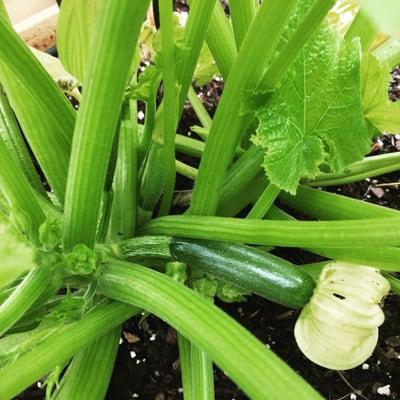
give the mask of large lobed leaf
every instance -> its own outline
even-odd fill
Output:
[[[264,148],[266,153],[263,165],[271,182],[290,193],[295,193],[300,178],[313,178],[322,170],[340,171],[351,163],[359,160],[368,152],[371,140],[371,136],[365,124],[361,98],[361,82],[360,75],[361,53],[358,41],[347,43],[331,30],[323,28],[302,51],[286,76],[267,102],[256,111],[260,126],[252,139],[254,143]]]

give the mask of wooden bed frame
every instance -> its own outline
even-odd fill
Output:
[[[15,29],[23,38],[30,45],[41,50],[45,50],[55,45],[56,41],[56,27],[59,10],[56,0],[5,0],[5,4]]]

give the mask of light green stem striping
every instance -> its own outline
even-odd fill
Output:
[[[60,388],[53,400],[89,399],[98,400],[105,399],[118,349],[121,331],[121,327],[117,327],[106,334],[96,341],[77,353],[70,364],[62,380]]]
[[[99,291],[110,297],[137,305],[158,316],[174,327],[189,340],[208,354],[223,371],[253,400],[282,400],[290,398],[301,400],[321,399],[321,397],[292,370],[244,328],[239,324],[215,306],[191,290],[164,275],[138,265],[124,262],[117,260],[109,259],[109,265],[103,270],[99,284]]]
[[[355,220],[348,220],[344,225],[342,221],[276,221],[215,217],[185,216],[169,216],[156,219],[149,222],[142,227],[139,232],[142,235],[166,235],[199,239],[230,241],[252,244],[291,247],[361,248],[370,246],[375,247],[400,245],[400,218],[365,219]]]
[[[89,62],[81,105],[75,128],[68,178],[64,225],[64,248],[70,251],[75,244],[82,243],[93,248],[96,235],[101,205],[101,201],[107,172],[107,168],[112,148],[123,96],[135,50],[135,46],[148,4],[148,0],[133,3],[129,0],[121,0],[117,2],[104,2],[100,14],[96,29],[94,44],[89,56]]]

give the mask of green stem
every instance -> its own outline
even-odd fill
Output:
[[[155,124],[156,118],[156,92],[146,103],[145,116],[145,124],[143,134],[140,141],[138,151],[138,161],[140,166],[148,153],[151,142],[152,135]]]
[[[173,37],[172,3],[168,0],[161,0],[159,4],[160,10],[161,32],[161,56],[163,67],[163,84],[164,122],[163,126],[164,130],[163,134],[165,179],[164,186],[164,193],[162,198],[158,216],[168,215],[171,206],[176,177],[175,162],[175,137],[176,123],[175,118],[177,106],[176,102],[175,77],[175,65],[176,63],[174,53],[175,51]]]
[[[279,199],[285,204],[292,208],[304,213],[315,218],[326,220],[335,220],[358,219],[400,217],[400,211],[393,209],[365,202],[360,200],[350,198],[343,196],[299,185],[296,196],[291,196],[285,192],[281,192]]]
[[[137,305],[158,316],[171,325],[189,340],[207,353],[224,372],[253,400],[262,400],[271,399],[278,400],[291,398],[301,400],[321,399],[319,395],[282,361],[239,324],[215,306],[188,288],[159,273],[137,265],[116,260],[109,259],[109,265],[103,270],[99,283],[99,291],[110,297]]]
[[[78,243],[83,243],[90,247],[94,245],[101,206],[101,202],[107,171],[108,161],[110,156],[124,92],[135,49],[132,43],[136,43],[149,1],[142,1],[133,3],[129,0],[121,0],[117,2],[105,2],[101,10],[95,36],[94,45],[89,56],[89,62],[84,91],[75,129],[68,178],[64,218],[64,247],[69,250]]]
[[[249,187],[253,188],[252,195],[246,196],[250,199],[247,204],[243,204],[242,208],[254,201],[262,192],[265,188],[267,183],[267,179],[259,179],[260,174],[264,174],[261,165],[264,156],[263,151],[255,146],[252,146],[235,162],[229,171],[222,190],[218,214],[223,215],[235,215],[233,214],[227,214],[223,210],[233,209],[237,210],[237,198]],[[345,171],[338,173],[320,173],[314,181],[304,182],[308,186],[326,186],[337,185],[359,181],[369,177],[377,176],[381,174],[395,171],[400,168],[399,162],[400,156],[398,153],[391,153],[382,155],[366,157],[361,161],[348,166]]]
[[[220,72],[225,80],[227,79],[232,66],[236,60],[237,52],[234,34],[230,23],[220,2],[216,2],[207,34],[206,41]]]
[[[193,75],[198,59],[207,31],[216,0],[202,1],[197,0],[193,3],[185,29],[183,48],[191,51],[185,51],[183,59],[178,64],[176,70],[176,80],[179,88],[178,105],[175,116],[175,124],[179,121],[183,110],[188,90],[191,84]],[[149,157],[147,157],[145,166],[143,170],[145,176],[141,183],[141,189],[142,205],[152,210],[162,194],[165,178],[163,169],[158,167],[163,163],[158,155],[158,165],[149,166]],[[164,129],[164,103],[163,101],[157,111],[155,125],[152,137],[152,143],[148,154],[154,154],[151,158],[155,159],[159,152],[156,148],[161,146]],[[153,172],[157,169],[156,173]]]
[[[0,35],[2,39],[2,45],[0,51],[0,80],[7,94],[8,98],[29,143],[52,189],[62,204],[64,200],[65,190],[72,135],[75,122],[75,111],[55,82],[12,27],[8,18],[0,15]]]
[[[366,248],[306,248],[307,251],[329,258],[364,265],[368,265],[372,267],[390,271],[399,271],[400,267],[398,262],[400,255],[400,249],[393,247],[370,247]],[[268,213],[267,217],[276,220],[291,221],[295,220],[294,218],[285,212],[274,206],[272,206]]]
[[[54,400],[89,399],[104,399],[108,388],[118,349],[121,331],[121,327],[117,327],[106,334],[96,341],[77,353],[70,364],[64,376],[59,390],[58,390]]]
[[[231,217],[236,215],[242,210],[250,204],[254,203],[257,198],[262,195],[264,189],[267,187],[268,183],[265,173],[261,172],[253,181],[248,184],[231,199],[227,201],[220,203],[217,214],[218,216]]]
[[[227,203],[234,200],[238,194],[243,192],[244,188],[263,171],[261,165],[264,158],[264,151],[253,144],[232,166],[228,171],[221,193],[219,208],[224,208]]]
[[[194,71],[196,67],[200,52],[209,27],[212,14],[216,4],[215,0],[205,1],[197,0],[192,2],[192,3],[187,23],[185,29],[184,41],[183,48],[190,50],[184,60],[177,65],[176,76],[180,88],[178,106],[178,113],[175,121],[177,123],[181,115],[188,91],[191,84]]]
[[[91,343],[119,325],[134,315],[140,312],[138,308],[128,305],[115,302],[102,305],[88,314],[79,321],[64,326],[44,340],[30,351],[22,355],[11,363],[0,369],[0,400],[7,400],[14,397],[57,366],[65,363],[78,351]],[[29,368],[25,367],[29,364]]]
[[[49,326],[47,324],[43,324],[29,331],[7,335],[0,339],[0,368],[4,366],[14,359],[29,351],[43,340],[54,332],[59,328],[60,324]]]
[[[118,157],[113,186],[114,195],[113,200],[111,220],[111,236],[113,240],[131,237],[135,235],[136,225],[137,199],[137,174],[138,170],[137,157],[137,122],[132,120],[122,120],[119,142]],[[136,115],[136,102],[131,100],[132,108],[132,113]]]
[[[40,225],[45,221],[45,215],[37,200],[36,195],[27,178],[11,153],[4,140],[0,138],[0,189],[3,193],[11,206],[11,209],[16,215],[18,219],[19,215],[23,219],[29,218],[28,222],[29,226],[21,226],[22,229],[27,229],[26,233],[34,243],[38,243],[38,234]]]
[[[305,182],[306,186],[335,186],[354,182],[396,171],[400,169],[400,152],[396,152],[394,153],[385,154],[374,156],[369,156],[360,161],[350,165],[344,171],[337,173],[320,173],[314,180]]]
[[[203,141],[202,141],[178,134],[176,134],[175,139],[175,146],[177,151],[194,157],[200,158],[204,150],[205,145]]]
[[[46,197],[46,192],[36,170],[24,140],[23,135],[19,127],[13,112],[6,95],[0,86],[0,132],[1,136],[8,146],[11,153],[15,155],[16,159],[20,164],[33,188]]]
[[[204,128],[209,130],[212,124],[212,120],[208,113],[208,112],[205,107],[201,100],[199,99],[195,91],[192,86],[189,88],[188,95],[188,99],[192,106],[194,111],[200,122]]]
[[[214,378],[212,362],[204,352],[200,350],[189,341],[182,334],[178,333],[178,337],[179,353],[182,381],[184,392],[184,400],[214,400]]]
[[[197,176],[198,172],[198,170],[197,169],[182,162],[178,160],[175,161],[176,168],[176,172],[190,179],[195,180]]]
[[[251,219],[263,219],[265,215],[268,211],[281,191],[279,187],[271,183],[270,182],[248,214],[246,218]]]
[[[29,273],[0,307],[0,337],[10,329],[30,308],[43,293],[49,284],[52,273],[51,269],[38,267],[29,272]]]
[[[390,274],[385,273],[384,276],[389,282],[390,283],[392,292],[398,295],[400,295],[400,280],[392,275]]]
[[[193,214],[215,214],[218,205],[219,195],[226,173],[229,164],[232,160],[234,152],[244,127],[248,124],[245,117],[238,112],[240,108],[244,90],[253,87],[263,74],[266,64],[274,52],[281,34],[296,3],[296,0],[288,0],[285,4],[276,0],[263,2],[251,26],[239,53],[237,60],[234,64],[215,115],[202,159],[198,177],[195,184],[190,211]],[[265,42],[263,38],[269,38]],[[212,174],[213,179],[209,180]]]
[[[383,270],[400,272],[399,258],[400,260],[400,248],[394,247],[377,247],[379,248],[345,249],[339,249],[319,248],[307,249],[307,250],[325,257],[333,259],[340,260],[363,265],[366,265]]]
[[[259,245],[266,245],[288,247],[319,247],[334,248],[365,247],[396,246],[400,244],[400,218],[365,219],[357,220],[348,220],[344,226],[343,221],[277,221],[214,217],[188,216],[169,216],[156,219],[149,222],[140,229],[140,235],[167,235],[180,237],[238,242]]]
[[[244,39],[250,25],[256,14],[257,9],[254,0],[231,0],[229,4],[230,15],[231,15],[233,29],[237,48],[240,49],[242,43]]]

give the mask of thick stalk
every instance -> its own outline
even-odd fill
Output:
[[[78,243],[83,243],[90,247],[94,245],[106,175],[126,83],[132,62],[139,33],[149,1],[134,2],[127,0],[121,0],[117,2],[104,2],[100,14],[95,36],[94,45],[89,56],[89,62],[81,105],[75,129],[68,178],[64,225],[64,247],[69,250]]]
[[[30,308],[43,293],[49,284],[52,273],[52,269],[38,267],[29,272],[27,276],[23,280],[15,289],[5,302],[0,305],[0,337],[6,333]]]
[[[8,146],[11,153],[15,155],[29,181],[34,189],[38,191],[41,195],[46,195],[43,185],[37,173],[20,129],[6,95],[0,86],[0,132],[1,136]]]
[[[221,188],[226,172],[243,129],[247,124],[245,117],[239,113],[244,90],[248,89],[256,85],[263,73],[266,64],[273,55],[280,36],[296,3],[295,0],[286,1],[283,6],[281,2],[273,0],[268,2],[263,2],[251,26],[225,86],[210,132],[194,189],[191,207],[191,214],[211,215],[216,213]],[[267,43],[262,38],[268,38]]]
[[[121,327],[117,327],[96,341],[77,353],[70,364],[63,378],[60,388],[53,400],[63,400],[82,399],[101,400],[105,399],[118,349],[121,331]]]
[[[111,236],[113,240],[126,238],[134,236],[136,228],[137,196],[137,174],[138,170],[137,159],[137,125],[136,121],[124,120],[121,125],[117,163],[113,185],[114,196],[113,201],[111,219]],[[132,101],[133,112],[135,115],[136,106],[136,102]]]
[[[342,221],[277,221],[214,217],[188,216],[168,216],[153,220],[144,225],[140,231],[140,235],[165,235],[190,238],[229,241],[260,245],[266,245],[288,247],[297,247],[356,248],[369,247],[396,246],[400,244],[400,218],[365,219],[355,220],[348,220],[344,225]]]
[[[164,113],[163,112],[164,122],[163,126],[164,164],[165,176],[164,193],[162,198],[159,212],[159,216],[168,215],[171,206],[173,193],[175,185],[176,172],[175,167],[175,137],[176,123],[175,119],[177,104],[176,105],[175,74],[175,65],[176,65],[174,53],[175,49],[173,37],[172,3],[168,0],[161,0],[160,5],[161,35],[161,56],[163,67],[163,91]]]
[[[399,271],[400,269],[398,261],[400,256],[400,249],[395,247],[369,247],[367,248],[306,248],[305,250],[328,258],[350,262],[362,265],[366,265],[383,270],[392,271]],[[292,221],[296,219],[293,217],[275,206],[272,206],[268,213],[267,218],[275,220]]]
[[[222,211],[232,208],[237,209],[235,206],[237,197],[241,195],[248,187],[253,187],[254,196],[250,196],[247,204],[244,204],[242,208],[256,199],[266,187],[267,183],[267,179],[261,180],[259,178],[260,174],[264,174],[261,163],[264,156],[263,151],[255,146],[252,146],[235,162],[229,171],[222,190],[218,215]],[[382,155],[366,157],[361,161],[355,163],[347,167],[345,171],[338,173],[322,173],[317,176],[315,180],[306,182],[303,184],[313,187],[338,185],[360,181],[368,177],[378,176],[382,174],[397,171],[400,167],[400,155],[397,153],[391,153]],[[228,215],[225,212],[220,215]]]
[[[198,97],[195,91],[192,86],[189,88],[188,95],[188,99],[191,104],[194,111],[200,122],[204,128],[209,130],[212,124],[212,120],[207,110],[200,99]]]
[[[344,171],[337,173],[321,173],[312,181],[304,182],[308,186],[335,186],[354,182],[396,171],[400,169],[400,153],[399,152],[365,157],[363,160],[350,165]]]
[[[192,4],[185,30],[184,41],[182,48],[191,50],[184,52],[183,59],[178,64],[176,70],[176,79],[179,89],[179,93],[177,103],[175,123],[179,121],[182,113],[188,90],[191,84],[193,75],[204,40],[206,36],[208,27],[215,4],[215,0],[206,1],[196,0]],[[142,205],[149,210],[153,209],[160,197],[164,188],[165,178],[164,171],[159,166],[154,164],[155,156],[158,152],[157,147],[161,146],[164,127],[164,105],[163,101],[157,111],[154,130],[152,135],[153,141],[150,146],[149,155],[153,154],[153,161],[148,157],[145,164],[144,170],[149,172],[141,183],[141,187]],[[156,163],[161,165],[162,157],[158,157]],[[149,166],[148,163],[153,162],[153,166]],[[153,169],[157,169],[158,173],[154,173]]]
[[[256,14],[257,9],[254,0],[231,0],[229,3],[230,14],[231,16],[233,29],[237,48],[240,49],[242,43],[244,39],[248,29],[252,21]]]
[[[280,188],[270,182],[248,214],[246,218],[251,219],[263,219],[265,215],[273,204],[275,200],[278,196],[280,192]]]
[[[126,320],[140,312],[140,309],[130,305],[113,302],[99,306],[84,317],[79,321],[65,325],[44,340],[30,351],[22,355],[11,363],[0,369],[0,400],[8,400],[14,397],[56,367],[65,363],[78,351],[91,343],[119,325]],[[25,367],[29,364],[29,368]]]
[[[197,176],[198,172],[198,170],[197,169],[182,162],[178,160],[175,161],[176,168],[176,172],[190,179],[195,180]]]
[[[34,243],[38,243],[38,234],[40,225],[45,221],[45,215],[37,200],[35,191],[31,186],[26,176],[10,152],[9,148],[4,141],[0,138],[0,190],[5,196],[17,218],[22,217],[22,220],[29,220],[21,224],[20,228],[29,236]]]
[[[336,220],[380,218],[400,218],[400,211],[393,209],[369,203],[359,200],[350,198],[340,195],[299,185],[296,196],[292,196],[282,191],[279,198],[285,204],[312,217],[324,220]]]
[[[182,334],[178,333],[178,339],[180,363],[182,381],[184,392],[184,400],[210,400],[214,399],[214,375],[212,363],[207,354],[198,348],[185,338]]]
[[[103,271],[100,278],[99,291],[108,296],[137,305],[160,317],[180,332],[189,340],[207,353],[215,362],[252,399],[257,400],[275,399],[274,400],[291,398],[301,400],[321,399],[319,395],[292,370],[238,323],[228,316],[215,306],[191,290],[164,275],[138,265],[110,259],[109,264]]]
[[[229,19],[228,19],[220,2],[216,2],[213,14],[212,16],[207,34],[206,41],[221,74],[224,79],[227,79],[232,66],[236,60],[237,52],[233,31]]]

